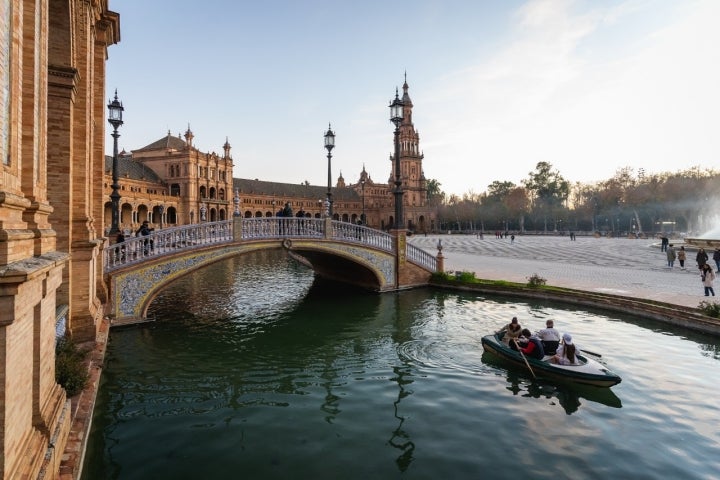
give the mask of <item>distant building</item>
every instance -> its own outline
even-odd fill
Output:
[[[183,139],[168,132],[166,136],[129,154],[124,152],[118,155],[118,183],[120,187],[120,227],[126,234],[135,231],[145,219],[155,226],[182,225],[227,219],[232,215],[232,175],[233,163],[230,154],[231,147],[227,140],[223,146],[223,154],[201,152],[193,146],[193,134],[188,126]],[[112,157],[106,157],[104,185],[107,200],[111,191],[112,177]],[[109,200],[105,203],[105,219],[110,219],[111,204]]]
[[[233,215],[235,196],[239,199],[240,216],[246,218],[275,216],[288,201],[294,214],[312,218],[321,218],[326,210],[327,186],[310,185],[306,182],[294,184],[231,177],[233,162],[228,141],[223,146],[223,155],[201,152],[192,145],[193,135],[189,127],[182,138],[170,133],[158,140],[129,154],[123,151],[118,157],[118,170],[121,199],[120,227],[126,234],[133,233],[145,219],[155,227],[174,225],[181,225],[226,219]],[[363,167],[354,183],[346,184],[342,171],[332,189],[333,219],[359,224],[365,215],[364,223],[371,227],[386,230],[394,225],[394,166],[392,154],[390,160],[391,170],[387,182],[377,184]],[[412,102],[408,94],[408,86],[406,81],[403,86],[404,118],[400,127],[400,159],[406,229],[418,232],[435,231],[436,210],[428,205],[427,184],[422,167],[423,155],[419,147],[419,136],[412,121]],[[106,195],[105,218],[108,223],[111,218],[109,197],[112,181],[112,157],[106,157],[104,188]],[[104,227],[109,230],[109,223]]]

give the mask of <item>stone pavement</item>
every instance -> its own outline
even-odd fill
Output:
[[[513,243],[509,238],[496,239],[494,234],[486,235],[481,240],[474,235],[415,235],[408,238],[408,242],[436,255],[438,240],[442,240],[446,271],[473,271],[478,278],[526,283],[529,277],[535,274],[546,279],[548,285],[642,298],[695,308],[701,301],[715,298],[705,297],[695,259],[696,249],[684,245],[688,252],[685,264],[686,270],[681,270],[676,259],[674,269],[667,268],[666,252],[660,252],[659,240],[616,238],[577,237],[577,241],[571,241],[569,236],[524,236],[518,235]],[[720,303],[720,279],[714,286]],[[683,245],[682,241],[674,241],[677,250]]]

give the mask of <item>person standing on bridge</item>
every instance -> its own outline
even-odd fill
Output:
[[[141,236],[148,236],[154,229],[150,228],[147,220],[142,222],[140,227],[136,233],[136,237]],[[148,253],[148,249],[153,250],[154,246],[152,240],[145,239],[143,243],[144,249],[144,254],[147,255]]]
[[[716,247],[714,252],[713,255],[713,260],[715,261],[716,267],[716,272],[714,273],[720,273],[720,247]]]

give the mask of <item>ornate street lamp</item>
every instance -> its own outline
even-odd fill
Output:
[[[114,142],[112,166],[112,193],[110,194],[111,202],[111,227],[109,235],[117,240],[117,236],[120,232],[119,228],[120,218],[120,199],[118,179],[118,138],[119,136],[118,129],[123,123],[122,116],[124,108],[118,98],[116,89],[114,99],[107,105],[109,113],[108,121],[113,127],[112,137],[114,138]]]
[[[328,216],[332,217],[333,212],[332,205],[333,205],[331,189],[331,152],[335,145],[335,135],[331,128],[330,123],[328,130],[324,135],[324,145],[328,152],[327,156],[328,160],[327,190]]]
[[[362,208],[361,223],[362,225],[366,225],[365,204],[364,192],[365,184],[365,178],[361,179],[362,200]]]
[[[401,176],[399,137],[399,127],[403,119],[403,111],[404,103],[399,99],[398,92],[397,87],[395,99],[389,104],[390,112],[390,121],[395,125],[394,138],[394,142],[395,152],[394,156],[395,168],[395,188],[394,192],[395,200],[395,229],[399,230],[404,228],[403,211],[403,196]]]

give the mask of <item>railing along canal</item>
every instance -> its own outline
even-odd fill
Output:
[[[109,272],[129,265],[141,263],[149,258],[202,247],[212,244],[230,243],[234,241],[233,219],[214,222],[168,228],[146,236],[134,237],[123,242],[111,245],[104,250],[104,271]],[[325,219],[269,217],[241,219],[241,240],[250,240],[295,238],[328,239],[368,246],[393,254],[393,236],[387,233],[363,226],[337,221],[331,221],[332,231],[330,235],[325,234]],[[408,243],[406,247],[407,260],[433,271],[437,270],[437,259],[430,254]]]

